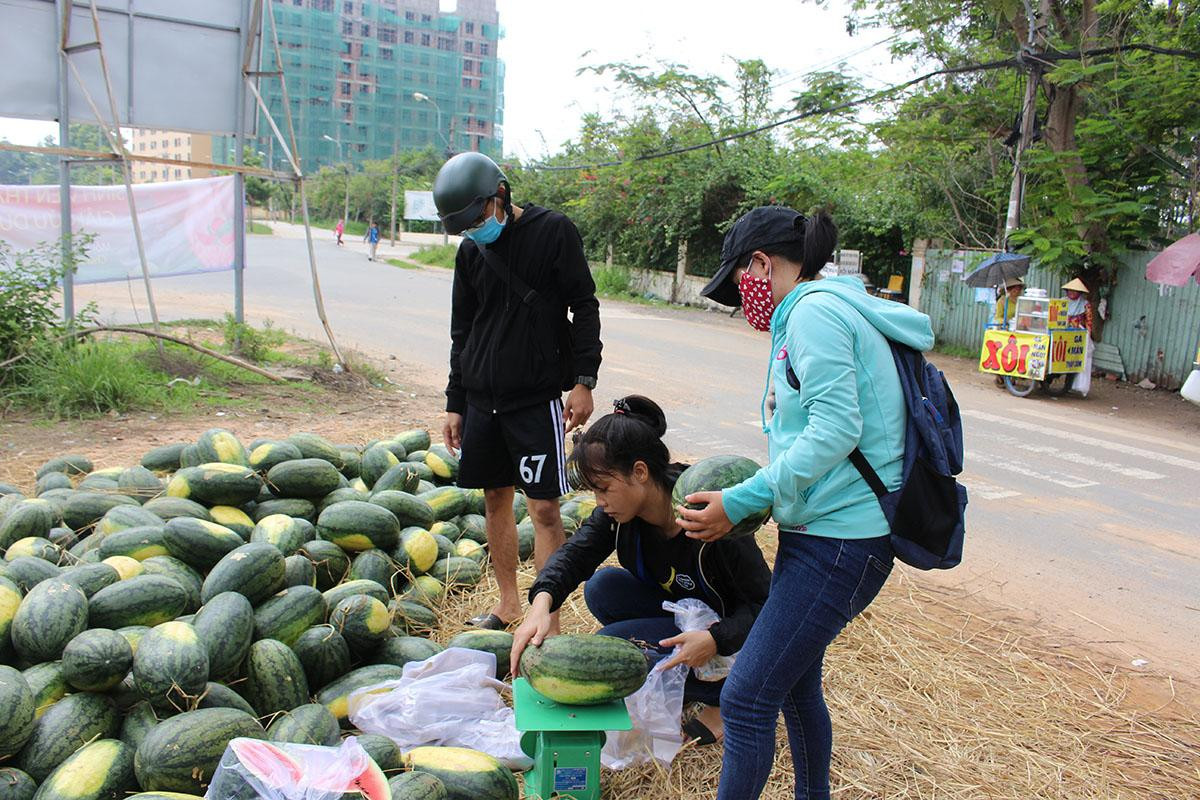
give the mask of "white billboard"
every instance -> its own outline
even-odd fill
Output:
[[[404,194],[405,202],[404,219],[411,220],[440,221],[436,207],[433,200],[433,195],[431,191],[422,191],[406,190]]]

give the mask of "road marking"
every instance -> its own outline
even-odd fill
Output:
[[[985,500],[1000,500],[1020,496],[1020,492],[1008,489],[979,478],[959,476],[959,480],[967,489],[971,500],[979,497]]]
[[[1072,463],[1104,470],[1140,480],[1155,480],[1167,477],[1163,474],[1093,458],[1087,455],[1063,450],[1052,445],[1040,445],[1023,442],[1015,437],[989,432],[986,437],[988,442],[994,442],[1017,448],[1024,451],[1044,455],[1048,455]]]
[[[1013,419],[1003,416],[976,410],[962,410],[962,416],[983,421],[1007,426],[1030,432],[1067,440],[1076,444],[1084,444],[1183,468],[1200,472],[1200,462],[1195,461],[1084,435],[1074,432]]]
[[[1083,489],[1089,486],[1098,486],[1099,482],[1088,480],[1084,477],[1063,474],[1049,475],[1013,462],[998,458],[995,464],[997,469],[1001,469],[1009,473],[1031,477],[1071,489]]]
[[[1144,444],[1151,444],[1183,451],[1192,454],[1200,455],[1200,448],[1190,442],[1154,436],[1141,431],[1125,431],[1113,429],[1111,421],[1097,421],[1080,417],[1078,412],[1074,414],[1066,414],[1041,411],[1028,407],[1033,404],[1015,404],[1024,407],[1014,408],[1011,412],[1024,416],[1049,421],[1059,427],[1069,425],[1104,434],[1110,434],[1134,439]]]

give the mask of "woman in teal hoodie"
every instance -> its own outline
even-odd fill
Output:
[[[796,799],[828,799],[832,733],[821,682],[825,650],[842,629],[876,597],[893,566],[889,527],[875,495],[847,457],[857,446],[891,492],[900,486],[907,409],[887,339],[924,351],[933,346],[930,318],[904,305],[869,296],[858,277],[821,278],[820,272],[836,245],[836,227],[825,213],[808,219],[791,209],[775,206],[755,208],[738,220],[725,236],[720,270],[702,293],[725,305],[742,307],[749,325],[772,336],[771,357],[762,405],[763,428],[768,437],[769,463],[748,480],[722,492],[697,493],[686,499],[702,509],[679,508],[681,526],[692,536],[709,542],[725,535],[734,524],[769,504],[779,528],[779,545],[768,601],[757,619],[720,696],[725,745],[718,800],[757,798],[765,785],[774,760],[776,719],[783,710],[795,768]]]

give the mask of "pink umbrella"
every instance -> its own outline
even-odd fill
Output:
[[[1200,234],[1193,233],[1175,242],[1151,260],[1146,269],[1146,278],[1153,282],[1175,286],[1185,286],[1193,276],[1200,284]]]

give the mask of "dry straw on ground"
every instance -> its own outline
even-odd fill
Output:
[[[925,588],[897,570],[880,597],[831,647],[826,659],[825,687],[834,725],[833,797],[839,800],[1029,800],[1036,797],[1069,800],[1183,800],[1200,797],[1200,720],[1178,702],[1148,712],[1131,710],[1128,679],[1089,661],[1069,658],[1046,637],[999,613],[986,617],[962,611],[951,592]],[[653,765],[604,775],[605,799],[714,798],[720,771],[720,748],[688,746],[668,770]],[[474,593],[451,596],[442,612],[442,641],[464,628],[464,620],[488,607],[498,595],[490,574]],[[794,798],[790,756],[781,722],[775,767],[762,796],[765,800]],[[564,631],[591,631],[597,627],[577,591],[563,608]],[[524,591],[533,582],[533,566],[524,564],[519,578]]]

